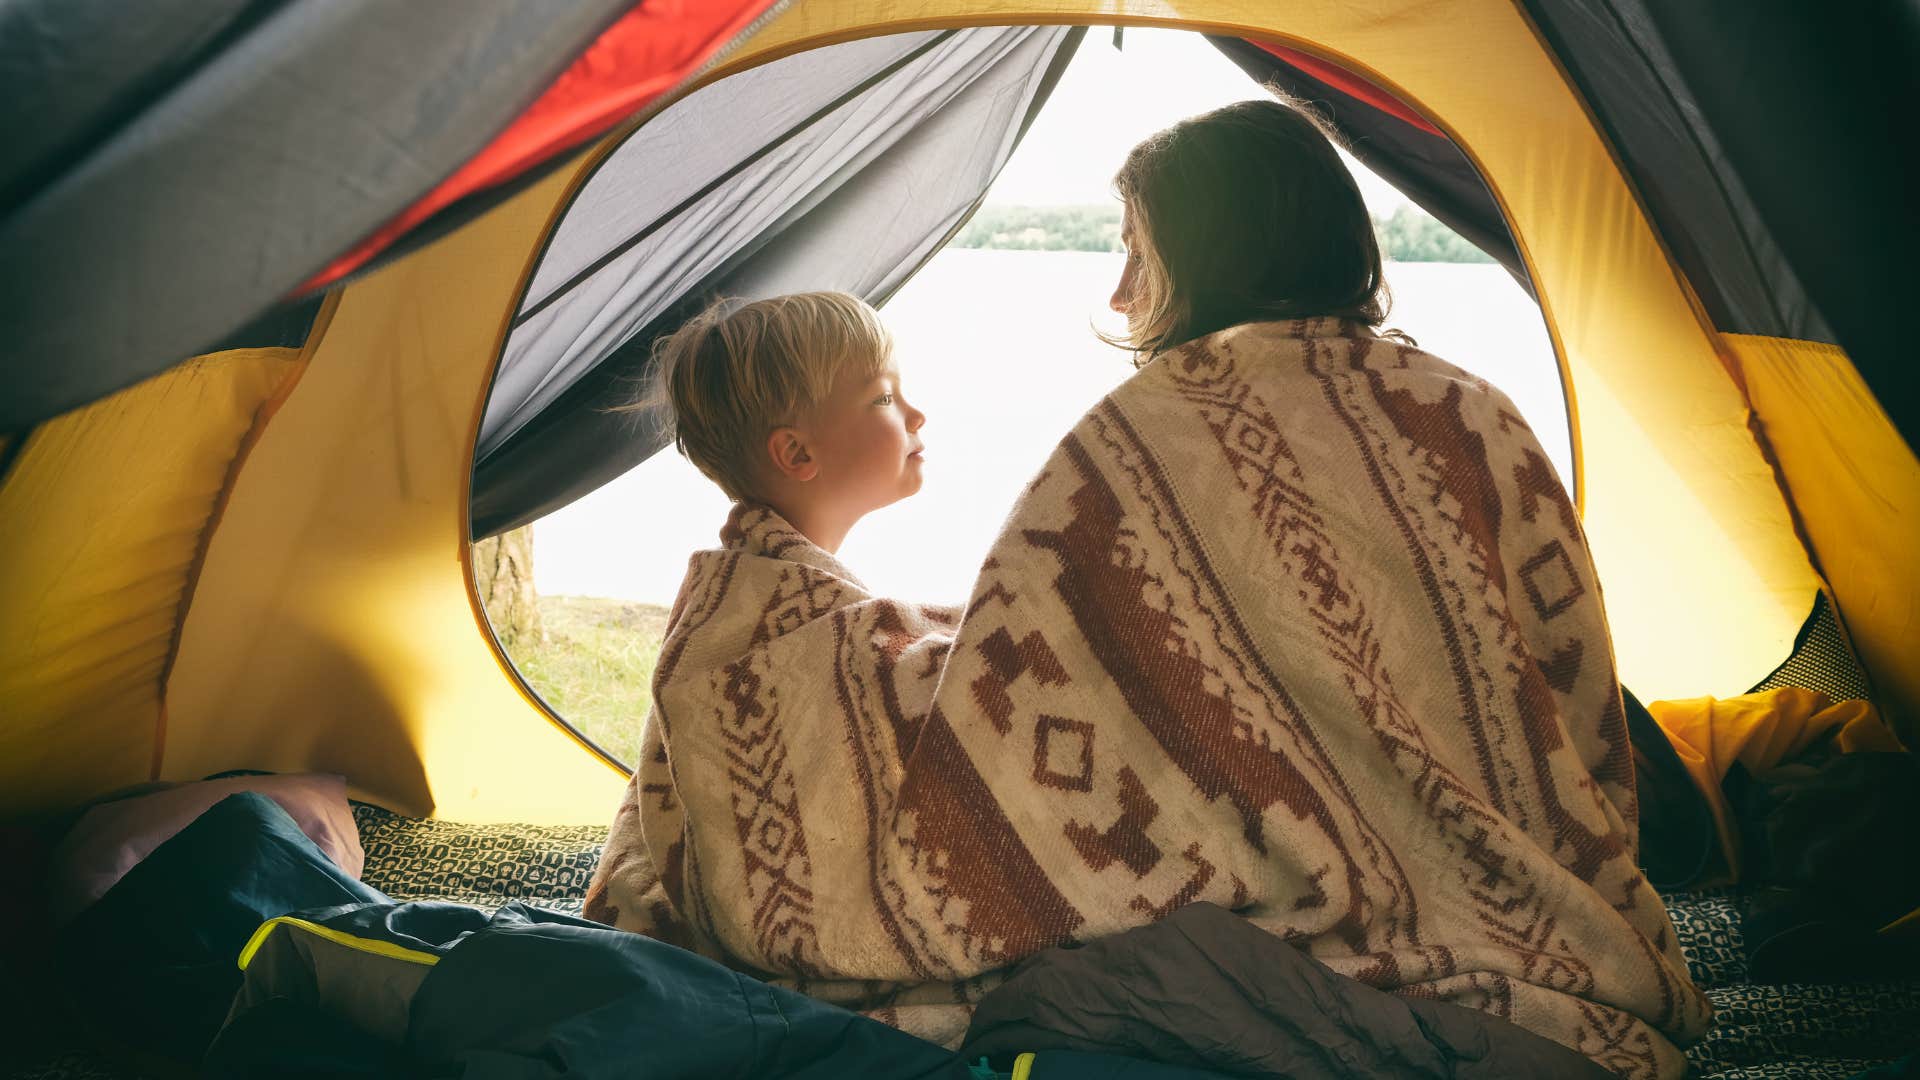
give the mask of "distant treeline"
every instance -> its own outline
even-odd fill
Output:
[[[1374,229],[1387,259],[1400,262],[1491,263],[1492,258],[1436,219],[1416,208],[1403,204],[1388,216],[1373,215]]]
[[[1026,250],[1118,252],[1124,250],[1121,240],[1120,209],[1116,206],[1063,206],[1035,207],[984,206],[975,214],[951,245],[956,247]]]
[[[952,242],[954,247],[982,249],[1121,252],[1119,207],[1112,206],[1075,206],[1029,207],[989,206],[980,209]],[[1410,206],[1402,205],[1390,215],[1373,217],[1374,227],[1387,258],[1394,261],[1478,263],[1491,262],[1490,258],[1434,218]]]

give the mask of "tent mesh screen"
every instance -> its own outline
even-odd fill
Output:
[[[1792,654],[1766,678],[1751,689],[1755,692],[1788,686],[1803,687],[1823,692],[1836,701],[1871,698],[1871,682],[1845,641],[1825,594],[1817,594],[1813,609],[1798,634]]]

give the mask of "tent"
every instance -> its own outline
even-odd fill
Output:
[[[1889,308],[1913,289],[1914,222],[1898,147],[1915,65],[1916,27],[1899,7],[1545,0],[1268,5],[1236,0],[733,0],[712,4],[175,0],[124,6],[39,0],[0,10],[0,74],[11,90],[0,191],[0,324],[8,329],[0,412],[0,816],[52,815],[129,784],[243,768],[340,771],[361,797],[410,813],[467,821],[605,823],[625,775],[543,706],[497,647],[471,586],[469,542],[574,499],[659,448],[659,433],[613,420],[599,408],[644,361],[645,346],[705,293],[839,286],[882,301],[961,226],[1023,133],[1086,25],[1177,26],[1211,34],[1227,61],[1327,101],[1370,165],[1506,264],[1539,299],[1568,390],[1578,502],[1604,582],[1621,676],[1643,699],[1746,691],[1792,656],[1806,679],[1863,677],[1910,745],[1920,713],[1920,414]]]

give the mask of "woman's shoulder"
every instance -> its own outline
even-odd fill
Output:
[[[1159,354],[1142,367],[1142,378],[1130,381],[1146,384],[1233,375],[1245,378],[1305,376],[1331,378],[1354,372],[1398,373],[1401,378],[1443,379],[1473,389],[1491,388],[1484,379],[1419,348],[1412,338],[1392,329],[1380,330],[1359,320],[1325,317],[1243,323],[1200,337]]]
[[[1187,342],[1156,357],[1112,395],[1124,404],[1143,406],[1159,398],[1169,404],[1200,398],[1247,403],[1248,394],[1269,409],[1285,408],[1297,419],[1319,407],[1338,409],[1337,402],[1396,411],[1440,406],[1470,428],[1508,433],[1527,428],[1517,407],[1501,389],[1484,378],[1420,347],[1409,337],[1390,330],[1380,330],[1357,320],[1323,318],[1243,323]]]

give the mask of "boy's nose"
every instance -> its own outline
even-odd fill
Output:
[[[902,399],[902,403],[905,408],[907,429],[911,431],[917,431],[925,424],[925,414]]]

